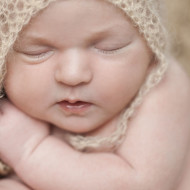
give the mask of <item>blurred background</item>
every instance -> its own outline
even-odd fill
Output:
[[[172,50],[178,60],[181,62],[185,69],[189,74],[190,76],[190,0],[163,0],[166,4],[167,10],[166,8],[166,13],[168,17],[167,25],[170,32],[169,34],[173,35],[172,38]]]

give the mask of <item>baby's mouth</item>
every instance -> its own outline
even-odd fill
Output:
[[[88,103],[81,101],[77,101],[73,103],[72,103],[68,101],[64,101],[62,102],[66,107],[71,108],[80,108],[86,105]]]
[[[88,102],[80,101],[76,100],[78,101],[73,101],[65,100],[60,102],[59,103],[60,107],[65,111],[69,113],[77,114],[82,113],[88,110],[88,109],[92,104]]]

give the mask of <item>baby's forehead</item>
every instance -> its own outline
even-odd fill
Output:
[[[108,3],[104,3],[102,7],[96,3],[87,5],[87,3],[83,0],[83,2],[72,10],[67,11],[69,7],[72,7],[73,3],[69,3],[72,1],[67,1],[67,3],[55,3],[51,5],[36,16],[31,19],[29,24],[23,28],[18,37],[16,43],[20,43],[25,42],[30,43],[34,41],[41,41],[49,38],[50,40],[58,34],[58,31],[54,30],[56,28],[61,31],[60,40],[68,36],[68,32],[73,39],[74,39],[78,32],[80,33],[80,37],[89,40],[95,40],[101,38],[117,36],[118,39],[123,37],[127,38],[133,34],[138,34],[138,30],[131,23],[122,12],[118,11],[119,8],[113,7],[106,9]],[[99,8],[99,11],[91,9],[95,7]],[[100,1],[88,0],[91,1],[98,2]],[[49,35],[50,33],[50,37],[46,37]],[[105,10],[107,12],[105,15]]]

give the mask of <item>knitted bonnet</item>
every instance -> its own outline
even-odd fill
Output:
[[[81,135],[67,134],[65,138],[68,142],[71,145],[75,148],[82,151],[89,150],[96,150],[100,148],[112,150],[118,147],[126,135],[127,125],[129,118],[131,118],[137,106],[141,103],[143,98],[151,88],[157,84],[161,80],[166,69],[167,65],[165,61],[166,37],[165,30],[160,17],[160,4],[159,0],[104,0],[111,3],[115,6],[123,10],[125,14],[129,16],[134,26],[138,29],[140,34],[144,37],[148,45],[154,54],[157,61],[157,65],[155,67],[148,76],[146,80],[131,104],[128,106],[121,116],[121,120],[116,127],[116,129],[110,136],[104,137],[86,137]],[[13,45],[23,27],[29,23],[30,19],[36,15],[40,11],[56,0],[0,0],[0,92],[3,93],[3,81],[5,74],[6,70],[5,63],[6,57],[9,51]]]

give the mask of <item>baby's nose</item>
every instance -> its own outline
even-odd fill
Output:
[[[88,83],[91,81],[92,77],[92,72],[89,61],[87,53],[85,50],[80,50],[76,48],[77,49],[70,49],[64,52],[63,53],[60,57],[57,69],[55,75],[56,81],[64,84],[70,86],[75,86],[84,83]]]

